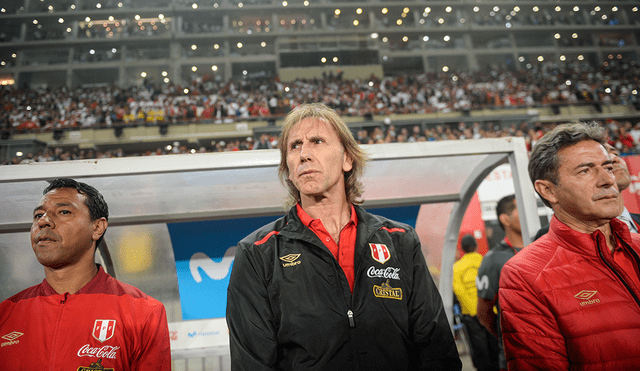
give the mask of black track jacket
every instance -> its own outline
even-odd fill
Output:
[[[462,366],[444,310],[441,298],[428,271],[417,234],[412,227],[370,214],[360,207],[355,207],[358,219],[355,255],[355,281],[353,296],[346,278],[336,259],[315,234],[300,222],[294,206],[287,215],[249,235],[238,244],[228,290],[227,319],[229,328],[232,370],[360,370],[364,371],[387,370],[460,370]]]

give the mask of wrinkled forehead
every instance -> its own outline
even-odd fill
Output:
[[[596,141],[590,140],[585,140],[563,148],[558,151],[559,168],[566,166],[574,167],[580,164],[589,163],[601,164],[612,159],[608,151],[606,150],[604,145]]]
[[[64,204],[73,205],[79,208],[86,205],[86,196],[77,190],[73,188],[55,188],[46,193],[41,199],[36,208],[40,208],[46,204]]]
[[[294,124],[289,132],[288,142],[290,143],[295,140],[299,140],[306,137],[321,136],[327,136],[338,137],[337,133],[331,122],[321,117],[307,117]]]

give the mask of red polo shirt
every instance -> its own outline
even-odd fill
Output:
[[[324,226],[320,219],[312,219],[303,209],[298,202],[296,207],[298,216],[303,224],[313,231],[324,244],[329,249],[340,265],[349,283],[349,285],[352,293],[353,291],[355,277],[354,270],[355,247],[357,227],[357,217],[354,206],[350,204],[351,212],[351,216],[349,221],[340,233],[338,245],[334,240]]]

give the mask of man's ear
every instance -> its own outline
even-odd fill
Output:
[[[94,225],[92,234],[92,238],[95,242],[96,241],[103,235],[106,230],[108,225],[108,220],[107,222],[106,218],[103,217],[93,221]]]
[[[500,214],[498,218],[500,223],[504,226],[510,225],[510,220],[509,215],[508,215],[504,213],[502,214]]]
[[[343,155],[343,172],[346,172],[344,173],[351,171],[353,168],[353,160],[349,154],[345,151]]]
[[[551,204],[557,203],[557,198],[555,194],[557,187],[552,181],[539,179],[535,181],[534,186],[535,190],[539,193],[539,195],[549,202]]]

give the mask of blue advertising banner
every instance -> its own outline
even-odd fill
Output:
[[[264,217],[218,220],[197,222],[175,223],[167,224],[175,257],[183,320],[189,320],[225,317],[227,290],[237,243],[252,232],[261,227],[279,218],[281,216]],[[371,212],[412,226],[416,225],[419,206],[393,208],[367,209]]]

